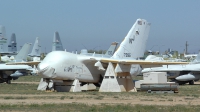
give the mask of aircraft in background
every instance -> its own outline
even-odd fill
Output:
[[[184,52],[184,58],[190,61],[194,60],[196,58],[198,54],[185,54]]]
[[[8,51],[9,55],[13,55],[17,54],[17,46],[16,37],[15,33],[12,33],[11,37],[10,42],[8,45]]]
[[[16,55],[17,51],[17,48],[16,37],[15,33],[12,33],[10,41],[10,43],[7,43],[6,33],[5,28],[4,26],[0,26],[0,51],[1,55]]]
[[[32,53],[28,54],[28,56],[35,57],[40,57],[41,51],[41,46],[39,44],[39,37],[36,37],[36,39],[31,52]]]
[[[28,53],[30,49],[31,44],[29,43],[25,43],[23,47],[21,49],[16,56],[13,56],[9,57],[6,55],[1,57],[1,61],[4,62],[20,62],[28,60],[27,59]]]
[[[64,51],[60,37],[58,32],[55,32],[54,34],[52,46],[52,51]]]
[[[36,37],[36,39],[31,52],[32,53],[28,54],[28,58],[27,56],[28,61],[40,61],[41,59],[40,55],[41,57],[41,46],[39,44],[39,37]]]
[[[41,60],[40,57],[41,59],[40,55],[41,57],[41,46],[39,44],[39,37],[36,37],[35,44],[34,42],[33,48],[31,53],[27,55],[29,56],[28,59],[32,61],[36,61],[36,62]],[[54,34],[52,46],[52,51],[64,51],[60,37],[58,32],[55,32]]]
[[[26,65],[14,65],[0,64],[0,83],[6,82],[6,83],[10,84],[11,82],[11,80],[15,80],[19,78],[21,76],[27,75],[35,70],[30,66]],[[14,56],[9,58],[9,57],[3,56],[0,58],[4,61],[12,61],[17,62],[26,61],[27,56],[30,49],[31,44],[27,43],[21,48],[21,49],[18,54],[14,57]],[[11,59],[12,58],[14,59]]]
[[[70,80],[75,81],[73,80],[77,79],[82,83],[93,83],[97,86],[100,86],[100,84],[102,80],[109,63],[110,62],[116,65],[115,68],[115,72],[117,73],[126,72],[131,74],[132,75],[136,75],[140,73],[141,69],[140,65],[144,64],[145,65],[151,65],[158,64],[156,65],[171,64],[175,64],[175,62],[157,62],[137,60],[136,59],[140,57],[143,57],[149,33],[150,27],[150,23],[143,19],[137,19],[135,23],[130,30],[127,35],[122,42],[116,52],[115,52],[111,58],[107,58],[99,57],[89,56],[78,54],[74,54],[69,52],[61,51],[54,51],[49,53],[44,59],[41,63],[39,63],[37,68],[38,70],[38,74],[42,76],[45,80],[42,80],[47,82],[50,80],[60,80],[64,82],[65,81]],[[181,62],[176,62],[176,64],[179,63],[183,63]]]
[[[111,57],[111,55],[112,57],[115,52],[117,48],[118,44],[117,42],[113,42],[107,51],[106,50],[105,56]]]
[[[20,76],[24,76],[29,74],[32,70],[33,68],[31,66],[25,65],[12,65],[0,64],[0,83],[6,82],[6,83],[10,84],[11,82],[11,80],[15,80],[19,78]]]
[[[21,62],[23,61],[15,62],[10,62],[5,64],[10,65],[29,65],[34,66],[34,70],[32,71],[36,71],[31,73],[33,74],[36,74],[36,72],[37,71],[35,66],[36,66],[41,62],[41,58],[40,60],[41,57],[33,57],[33,58],[29,56],[39,56],[40,52],[41,53],[40,51],[39,38],[37,37],[31,53],[29,54],[28,61],[25,61]],[[59,36],[58,32],[55,32],[54,34],[52,46],[52,51],[55,50],[53,51],[57,50],[60,51],[64,51],[63,48],[60,37]]]
[[[112,44],[111,42],[111,45],[108,50],[107,50],[105,54],[96,54],[95,52],[93,53],[87,53],[89,52],[85,49],[82,49],[80,55],[84,55],[98,57],[109,57],[113,56],[113,55],[116,50],[118,43],[117,42],[113,42]]]
[[[199,53],[194,61],[188,64],[184,65],[164,65],[161,67],[146,68],[142,70],[143,73],[148,72],[167,72],[167,75],[170,80],[171,78],[171,81],[176,82],[180,84],[184,84],[189,83],[191,85],[195,84],[194,83],[194,81],[198,81],[200,78],[200,53]]]
[[[184,54],[184,57],[187,58],[192,58],[197,57],[198,54]]]
[[[7,46],[8,48],[7,43],[6,33],[5,26],[0,25],[0,53],[4,53],[7,52]]]

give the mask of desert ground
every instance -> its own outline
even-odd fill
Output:
[[[159,94],[143,92],[139,91],[137,92],[133,92],[111,93],[112,92],[106,93],[98,92],[98,90],[73,93],[71,92],[63,92],[41,91],[36,90],[40,80],[40,76],[25,76],[18,79],[9,84],[4,83],[0,84],[0,111],[29,111],[30,107],[32,111],[53,111],[50,107],[54,108],[58,111],[101,111],[101,109],[109,111],[119,111],[120,109],[123,111],[152,111],[158,109],[157,111],[199,111],[200,109],[199,104],[200,106],[200,82],[195,82],[195,85],[187,85],[189,84],[179,86],[179,92],[174,94],[170,93]],[[118,110],[108,110],[111,109],[116,109]],[[89,109],[93,108],[93,110]]]

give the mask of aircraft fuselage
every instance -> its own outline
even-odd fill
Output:
[[[45,78],[53,78],[59,80],[73,80],[76,78],[83,82],[98,82],[101,74],[104,74],[104,71],[101,71],[99,70],[94,66],[95,62],[89,61],[84,61],[84,59],[92,57],[88,56],[79,55],[63,51],[54,51],[50,53],[45,57],[45,58],[38,66],[38,73],[44,77]]]

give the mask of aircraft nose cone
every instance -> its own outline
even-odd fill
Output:
[[[38,73],[44,72],[47,68],[48,70],[49,64],[45,63],[44,63],[40,63],[38,66]]]
[[[52,78],[56,77],[55,73],[55,69],[50,65],[47,63],[40,63],[38,66],[38,74],[40,75],[44,78]]]

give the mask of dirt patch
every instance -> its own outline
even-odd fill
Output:
[[[17,85],[8,85],[4,84],[0,86],[0,90],[1,88],[2,92],[0,95],[0,104],[50,104],[54,103],[56,104],[63,103],[67,104],[68,103],[82,103],[90,105],[96,104],[95,105],[107,104],[111,105],[120,104],[137,105],[135,104],[148,105],[200,105],[200,98],[199,93],[200,82],[195,82],[195,85],[186,85],[180,86],[180,93],[168,94],[149,94],[145,92],[141,93],[142,92],[134,93],[100,93],[97,91],[92,92],[72,93],[60,92],[62,93],[54,92],[38,92],[35,87],[40,83],[38,82],[12,82],[12,83]],[[18,93],[15,93],[19,91],[23,91]],[[30,91],[26,93],[25,94],[26,91]],[[27,86],[22,86],[22,85],[26,85]]]
[[[95,105],[106,104],[111,104],[109,105],[118,104],[129,104],[134,105],[138,104],[145,105],[200,105],[200,100],[199,98],[187,97],[180,97],[176,98],[176,97],[163,98],[151,97],[146,96],[142,97],[134,96],[129,97],[117,98],[109,96],[100,96],[88,95],[80,96],[82,95],[71,95],[67,96],[59,95],[36,95],[28,94],[30,95],[11,94],[0,94],[0,104],[43,104],[49,104],[56,103],[54,104],[65,103],[82,103],[90,105],[95,104]]]

